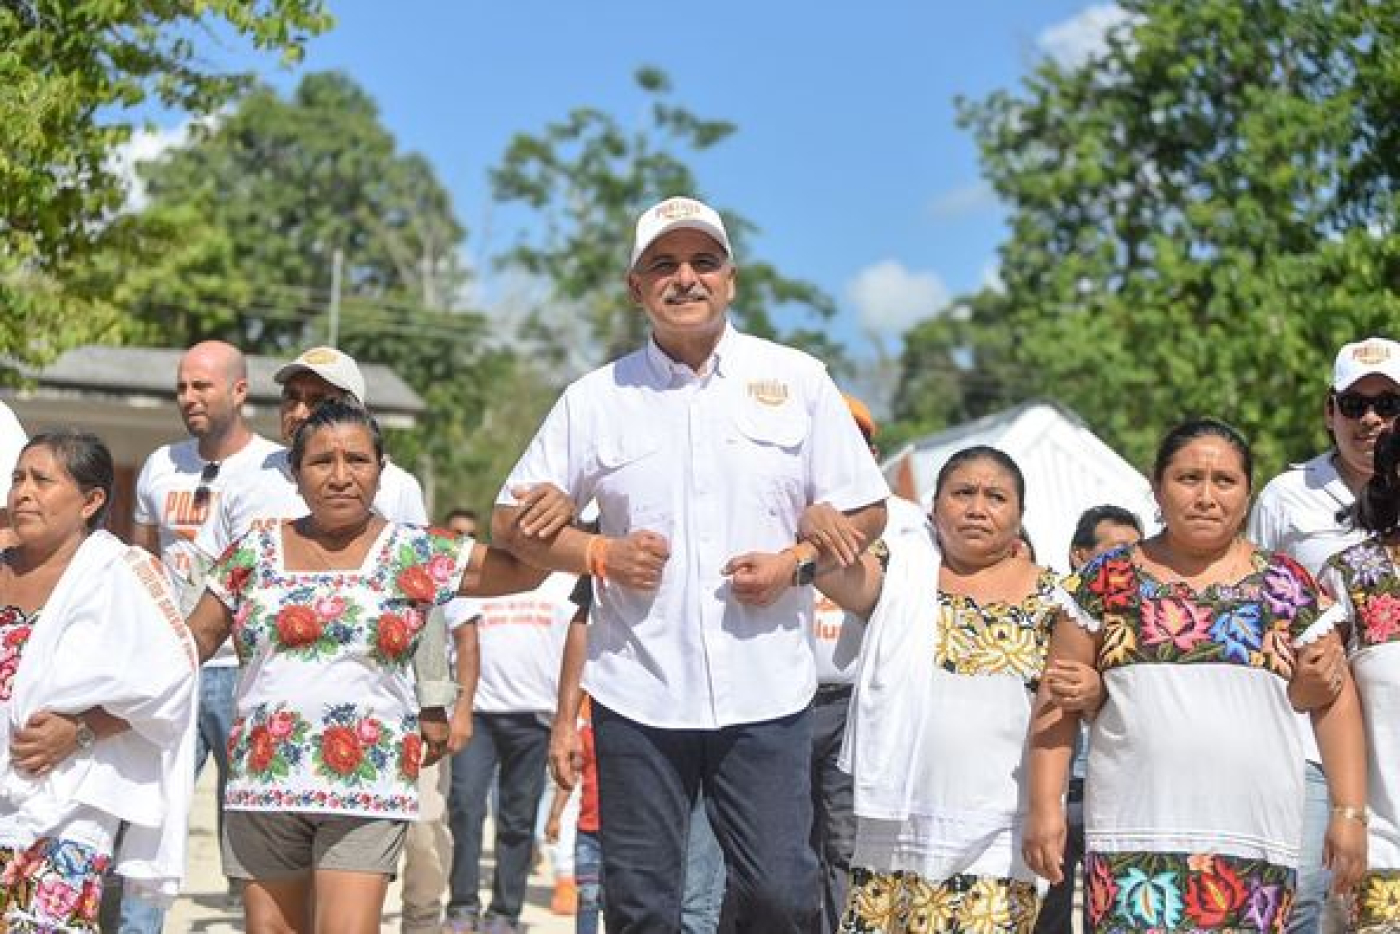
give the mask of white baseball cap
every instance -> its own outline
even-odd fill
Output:
[[[354,359],[332,347],[321,346],[306,350],[293,361],[279,368],[274,375],[275,382],[282,385],[297,373],[305,371],[316,374],[332,385],[349,393],[361,407],[366,405],[365,381],[357,364]]]
[[[1343,346],[1336,357],[1332,387],[1334,391],[1343,392],[1364,377],[1374,374],[1383,376],[1400,386],[1400,343],[1386,338],[1370,337]]]
[[[673,230],[685,228],[699,230],[709,235],[719,243],[728,257],[732,255],[729,239],[721,217],[715,210],[702,202],[691,198],[678,196],[666,199],[646,210],[638,218],[629,268],[634,267],[647,248],[661,236]]]

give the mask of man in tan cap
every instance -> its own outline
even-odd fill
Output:
[[[685,853],[692,802],[702,793],[730,875],[724,915],[734,930],[782,934],[808,931],[819,903],[816,862],[809,846],[811,711],[816,679],[810,636],[816,563],[810,546],[797,547],[798,520],[809,504],[821,499],[849,515],[868,543],[880,537],[888,489],[824,365],[799,351],[742,334],[728,320],[739,278],[720,214],[698,200],[677,196],[653,205],[638,218],[627,277],[628,293],[647,315],[651,336],[645,347],[581,378],[566,390],[504,486],[493,515],[495,539],[539,566],[593,575],[596,588],[583,686],[594,699],[607,929],[613,934],[679,930]],[[517,526],[518,490],[548,482],[572,494],[577,504],[598,503],[601,535],[568,528],[546,541]]]

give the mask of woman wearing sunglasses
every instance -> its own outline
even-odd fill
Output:
[[[1400,342],[1372,337],[1343,346],[1336,357],[1332,382],[1325,400],[1324,420],[1334,446],[1304,463],[1293,465],[1269,483],[1259,495],[1248,525],[1247,537],[1263,549],[1284,552],[1316,576],[1330,556],[1363,540],[1368,533],[1350,521],[1357,496],[1372,476],[1376,441],[1400,413]],[[1323,839],[1329,819],[1328,789],[1310,729],[1301,730],[1307,761],[1306,804],[1302,853],[1294,907],[1288,929],[1291,934],[1317,934],[1330,876],[1322,864]],[[1326,684],[1340,684],[1345,659],[1337,640],[1328,640],[1300,656],[1300,665]]]

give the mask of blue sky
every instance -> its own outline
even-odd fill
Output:
[[[642,123],[644,102],[631,77],[642,64],[660,65],[672,79],[674,101],[702,116],[731,120],[739,132],[694,162],[706,198],[744,214],[760,228],[748,248],[789,275],[814,281],[835,297],[841,310],[832,330],[860,357],[871,351],[867,333],[881,333],[892,352],[904,327],[995,273],[995,249],[1003,234],[1002,213],[979,175],[973,139],[955,124],[955,98],[1015,87],[1043,55],[1082,56],[1118,13],[1111,5],[1080,0],[987,0],[974,4],[905,0],[862,4],[720,1],[686,8],[628,0],[488,3],[442,0],[332,0],[337,27],[313,41],[300,71],[289,72],[264,59],[258,65],[265,79],[285,89],[301,70],[343,69],[370,91],[402,149],[425,153],[454,195],[485,304],[500,300],[505,285],[479,259],[503,252],[530,218],[491,207],[486,174],[517,132],[535,132],[579,106],[599,107],[627,125]],[[628,231],[619,231],[619,266],[625,256]]]

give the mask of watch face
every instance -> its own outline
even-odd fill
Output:
[[[816,565],[815,561],[808,560],[800,562],[797,566],[795,573],[795,577],[798,585],[803,586],[809,585],[815,580]]]

